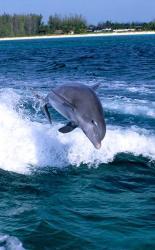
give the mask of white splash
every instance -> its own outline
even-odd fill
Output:
[[[6,235],[0,235],[0,250],[24,250],[24,249],[21,242],[20,242],[18,238],[12,236]]]
[[[100,150],[96,150],[80,129],[77,129],[71,133],[67,134],[62,134],[58,132],[58,128],[62,126],[62,124],[53,124],[52,126],[47,124],[37,122],[33,122],[27,119],[24,119],[15,109],[16,104],[19,100],[19,96],[11,92],[9,102],[0,96],[0,168],[10,171],[21,173],[30,173],[30,165],[34,168],[43,168],[47,166],[62,168],[71,165],[79,166],[82,162],[89,165],[97,165],[101,163],[106,163],[111,162],[118,153],[125,152],[131,153],[135,155],[142,155],[151,159],[155,160],[155,136],[150,134],[147,131],[133,128],[124,129],[120,127],[109,126],[107,129],[107,133],[105,138],[102,143],[102,146]]]
[[[114,97],[104,98],[103,103],[103,107],[107,110],[111,110],[118,113],[123,114],[133,115],[137,115],[145,117],[155,118],[155,102],[151,102],[146,100],[135,99],[131,99],[126,97],[123,97],[115,96],[115,99]]]

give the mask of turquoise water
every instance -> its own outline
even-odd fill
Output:
[[[17,41],[0,41],[0,48],[0,198],[0,249],[5,250],[51,250],[56,249],[95,250],[155,250],[155,244],[155,114],[155,35],[142,35],[140,36],[126,36],[56,39]],[[100,150],[96,150],[79,128],[69,134],[62,135],[57,131],[66,121],[51,108],[54,124],[49,125],[41,110],[40,105],[34,96],[33,91],[44,97],[54,87],[66,83],[83,83],[89,85],[101,83],[97,93],[101,100],[105,113],[107,128],[107,133]]]

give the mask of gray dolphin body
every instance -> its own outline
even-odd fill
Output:
[[[45,103],[43,107],[45,114],[51,124],[51,119],[50,114],[48,110],[48,105],[49,103],[52,107],[69,121],[65,126],[59,129],[60,132],[65,133],[71,132],[73,130],[77,127],[81,128],[82,130],[92,143],[98,150],[101,146],[101,142],[105,135],[106,131],[106,127],[104,117],[103,109],[101,103],[94,90],[99,86],[95,85],[92,87],[80,84],[76,85],[67,84],[60,86],[56,87],[47,95]]]

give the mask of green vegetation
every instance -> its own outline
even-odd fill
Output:
[[[6,14],[2,14],[4,15],[0,15],[0,37],[4,37],[27,36],[39,35],[62,34],[66,34],[73,33],[78,34],[92,32],[96,31],[97,32],[105,31],[107,29],[109,32],[114,30],[121,29],[132,29],[146,31],[150,30],[155,31],[155,20],[147,23],[140,23],[136,22],[128,23],[121,23],[108,21],[106,22],[101,22],[96,25],[88,25],[84,17],[80,15],[74,15],[62,17],[59,15],[51,15],[48,20],[47,24],[44,23],[42,15],[31,14],[23,15],[18,15],[16,14],[12,15]]]
[[[42,24],[42,16],[40,15],[31,14],[25,15],[12,15],[4,14],[0,16],[0,37],[9,37],[18,36],[22,36],[27,35],[25,36],[33,35],[37,35]]]
[[[135,22],[127,23],[111,22],[112,21],[102,22],[98,23],[97,27],[94,28],[98,29],[104,29],[109,28],[113,30],[120,29],[132,29],[146,31],[144,30],[152,31],[150,30],[154,31],[153,30],[155,31],[155,20],[147,23],[145,22]]]
[[[49,33],[54,33],[59,30],[60,32],[64,33],[68,33],[72,31],[75,33],[82,33],[86,32],[87,27],[87,23],[85,19],[80,15],[71,16],[67,17],[61,17],[57,15],[54,15],[49,17],[48,25],[49,29]]]
[[[24,15],[12,15],[4,14],[0,16],[0,37],[6,37],[23,36],[27,36],[43,34],[65,34],[70,32],[77,33],[82,33],[86,32],[87,28],[87,24],[85,19],[80,15],[78,15],[62,17],[58,15],[54,15],[49,17],[48,23],[47,25],[43,23],[41,15],[32,14]]]

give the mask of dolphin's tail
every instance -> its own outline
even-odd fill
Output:
[[[39,94],[32,90],[34,97],[35,97],[40,101],[40,105],[43,112],[48,120],[51,125],[52,123],[51,116],[48,109],[48,100],[47,95],[45,98],[39,95]]]

